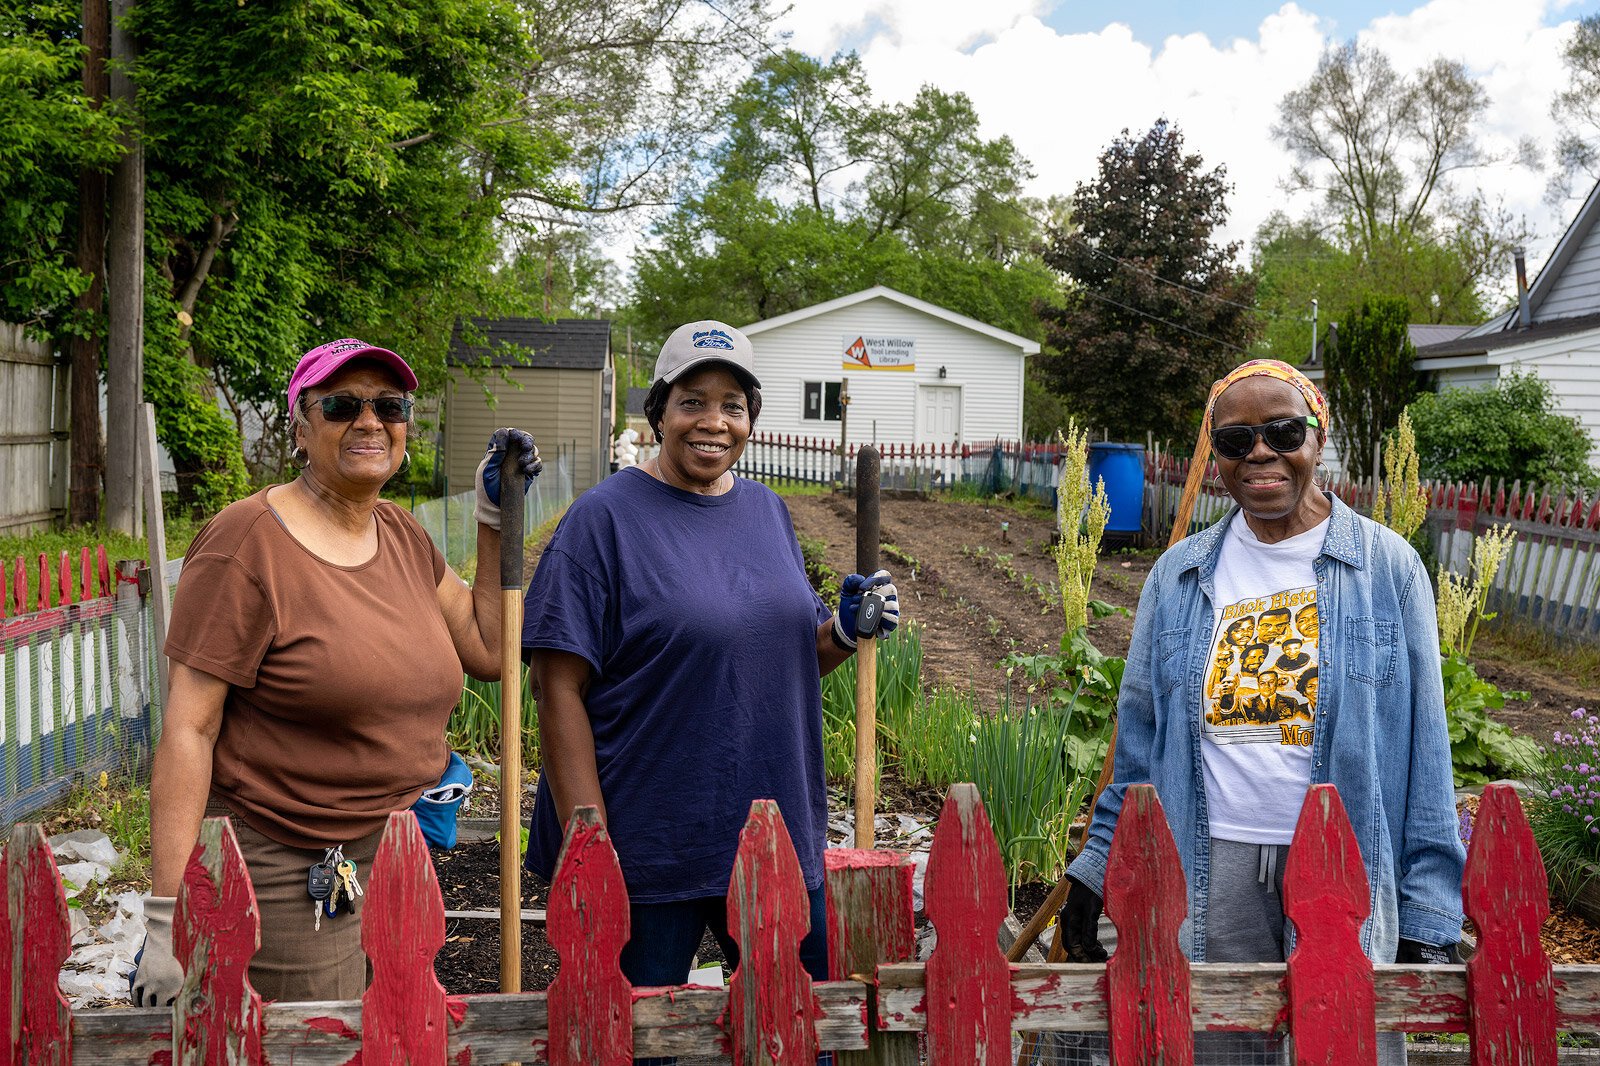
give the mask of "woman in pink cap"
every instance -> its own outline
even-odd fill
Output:
[[[290,379],[287,396],[297,478],[233,503],[210,521],[191,544],[176,593],[165,651],[171,660],[170,691],[152,773],[152,896],[146,903],[147,939],[130,987],[135,1006],[166,1006],[181,986],[182,973],[172,954],[171,921],[175,897],[203,816],[230,815],[252,877],[261,923],[261,946],[251,962],[250,980],[266,999],[352,999],[362,994],[368,976],[360,942],[360,895],[345,889],[331,908],[315,896],[318,864],[354,863],[356,884],[371,864],[388,814],[410,807],[424,788],[437,784],[449,758],[443,730],[467,674],[494,681],[500,673],[500,589],[494,567],[481,567],[471,588],[453,572],[410,512],[380,498],[380,490],[404,462],[417,377],[399,354],[346,338],[307,351]],[[530,478],[541,469],[535,441],[521,429],[497,429],[477,473],[479,556],[499,556],[499,467],[509,451]]]

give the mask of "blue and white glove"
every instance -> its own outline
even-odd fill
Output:
[[[864,593],[870,591],[877,593],[885,602],[874,638],[881,637],[896,629],[899,619],[899,607],[897,590],[887,570],[879,570],[869,578],[856,574],[850,574],[842,581],[839,605],[833,620],[833,639],[842,649],[855,650],[857,646],[857,619]]]
[[[494,431],[488,443],[486,455],[477,468],[475,478],[477,502],[475,512],[476,521],[497,531],[501,528],[500,510],[501,498],[501,465],[509,449],[518,453],[518,464],[524,476],[524,493],[528,491],[534,478],[542,472],[542,461],[533,437],[525,431],[513,428],[502,428]]]

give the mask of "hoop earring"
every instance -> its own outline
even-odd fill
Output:
[[[1313,471],[1313,485],[1319,490],[1325,490],[1331,478],[1331,473],[1325,462],[1319,461]]]
[[[394,476],[400,476],[408,473],[412,464],[412,458],[408,449],[403,454],[403,459]]]
[[[305,449],[301,445],[296,445],[291,448],[289,455],[291,464],[297,469],[304,469],[309,466],[309,457]]]

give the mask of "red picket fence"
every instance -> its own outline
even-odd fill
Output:
[[[53,569],[48,554],[40,553],[37,558],[37,589],[30,594],[28,573],[30,568],[22,556],[17,556],[11,569],[10,586],[7,590],[6,567],[0,564],[0,639],[35,631],[41,626],[40,618],[26,620],[18,617],[7,623],[8,614],[19,616],[113,596],[112,575],[105,546],[100,543],[92,553],[88,546],[82,547],[78,564],[78,585],[74,595],[71,553],[62,550]],[[98,581],[98,594],[93,590],[96,577]],[[56,573],[52,590],[52,568]]]
[[[253,891],[227,820],[208,820],[187,869],[176,921],[176,952],[186,962],[187,984],[173,1009],[71,1011],[54,984],[69,943],[66,901],[39,826],[17,826],[6,848],[9,952],[0,952],[0,1017],[12,1018],[4,1063],[384,1062],[421,1064],[519,1062],[621,1066],[637,1055],[714,1055],[742,1064],[811,1066],[819,1050],[874,1053],[873,1061],[914,1061],[919,1032],[938,1066],[1010,1063],[1012,1031],[1108,1031],[1114,1063],[1192,1064],[1195,1031],[1292,1033],[1296,1064],[1375,1064],[1377,1031],[1468,1032],[1474,1064],[1554,1064],[1558,1028],[1600,1027],[1600,966],[1550,966],[1537,933],[1549,910],[1542,862],[1513,791],[1491,785],[1480,806],[1463,887],[1466,910],[1479,932],[1478,951],[1466,967],[1372,966],[1359,950],[1358,932],[1369,906],[1366,874],[1342,805],[1331,786],[1313,786],[1302,810],[1285,874],[1284,903],[1302,936],[1288,965],[1189,964],[1176,947],[1187,900],[1181,867],[1157,797],[1149,785],[1130,788],[1111,853],[1105,907],[1119,929],[1119,948],[1108,965],[1011,965],[996,942],[1008,905],[998,848],[975,787],[956,784],[947,796],[928,863],[924,899],[938,942],[926,964],[911,962],[911,867],[893,852],[829,852],[827,882],[832,981],[812,984],[796,953],[808,921],[804,885],[782,818],[770,800],[752,805],[728,894],[729,926],[743,953],[728,987],[631,988],[616,965],[629,928],[626,895],[615,853],[592,812],[571,822],[547,910],[549,940],[562,957],[558,977],[545,994],[446,996],[430,965],[445,936],[443,907],[425,844],[410,812],[392,815],[369,879],[362,936],[374,980],[360,1002],[263,1003],[247,982],[248,963],[260,940]]]

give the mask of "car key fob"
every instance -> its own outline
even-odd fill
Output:
[[[879,626],[885,605],[885,599],[876,592],[868,591],[863,594],[862,601],[857,612],[857,638],[874,637]]]

